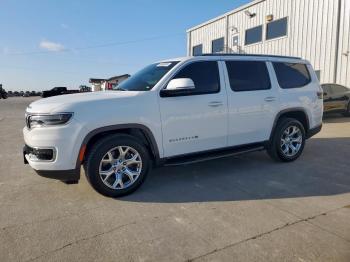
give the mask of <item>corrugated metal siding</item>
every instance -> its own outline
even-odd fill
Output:
[[[350,0],[342,1],[341,15],[340,20],[339,43],[338,61],[337,72],[337,83],[350,87],[350,30]]]
[[[270,54],[279,55],[298,56],[310,60],[316,70],[321,70],[321,83],[333,83],[335,78],[335,70],[337,43],[337,30],[338,13],[339,9],[338,4],[339,0],[268,0],[260,2],[238,12],[231,14],[207,25],[201,27],[190,32],[191,42],[191,50],[194,45],[203,44],[203,52],[210,53],[212,40],[226,35],[226,29],[228,33],[228,51],[233,51],[232,40],[234,28],[237,28],[240,40],[240,49],[242,53]],[[266,16],[272,14],[275,20],[288,16],[288,36],[277,39],[269,40],[264,40],[266,32]],[[342,49],[345,52],[350,49],[349,22],[350,12],[349,10],[350,0],[341,0],[343,5],[341,9],[343,13],[341,25]],[[246,46],[244,44],[245,30],[259,25],[263,25],[263,42]],[[337,59],[340,60],[338,82],[345,83],[350,87],[350,78],[347,73],[349,69],[349,57],[343,55]],[[246,10],[257,15],[250,19],[244,12]]]
[[[212,44],[212,40],[219,39],[217,38],[225,37],[226,33],[226,19],[222,18],[208,25],[191,32],[191,53],[193,47],[200,44],[203,44],[203,52],[206,53],[211,53]]]

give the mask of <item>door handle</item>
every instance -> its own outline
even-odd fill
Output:
[[[211,107],[218,107],[223,105],[223,102],[219,101],[212,101],[211,103],[210,101],[208,105]]]
[[[271,102],[276,101],[276,97],[266,97],[264,100],[267,102]]]

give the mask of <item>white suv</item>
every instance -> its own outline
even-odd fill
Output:
[[[271,56],[247,55],[203,55],[201,56],[167,60],[149,65],[118,86],[114,91],[67,95],[39,100],[31,104],[26,111],[26,126],[23,131],[25,143],[24,152],[25,161],[40,175],[68,182],[77,182],[80,177],[80,166],[84,166],[86,176],[91,185],[99,192],[105,195],[115,197],[130,193],[140,186],[152,166],[183,164],[264,149],[276,160],[287,162],[297,159],[302,153],[306,140],[321,130],[323,110],[322,93],[317,77],[309,62],[298,58]]]

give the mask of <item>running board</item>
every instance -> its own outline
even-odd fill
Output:
[[[169,158],[165,160],[164,166],[175,166],[195,163],[222,158],[234,156],[252,152],[265,150],[264,149],[266,148],[261,144],[255,144],[251,145],[243,146],[220,150],[210,151],[192,154],[184,155],[182,156]]]

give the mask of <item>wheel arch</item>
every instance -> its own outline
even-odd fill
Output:
[[[290,109],[285,109],[281,111],[276,115],[271,132],[269,140],[271,141],[272,138],[276,128],[278,121],[283,118],[292,118],[297,120],[301,122],[305,130],[306,136],[308,136],[308,133],[310,129],[310,123],[308,115],[305,109],[303,108],[288,108]]]
[[[154,136],[152,132],[149,128],[144,125],[140,124],[118,124],[120,125],[115,125],[98,128],[91,131],[86,135],[80,147],[79,154],[77,161],[77,166],[83,163],[87,154],[91,148],[93,144],[95,144],[98,140],[107,135],[118,134],[118,133],[123,134],[128,134],[137,138],[149,149],[152,158],[157,162],[160,158],[158,146]],[[80,155],[83,150],[83,156]]]

